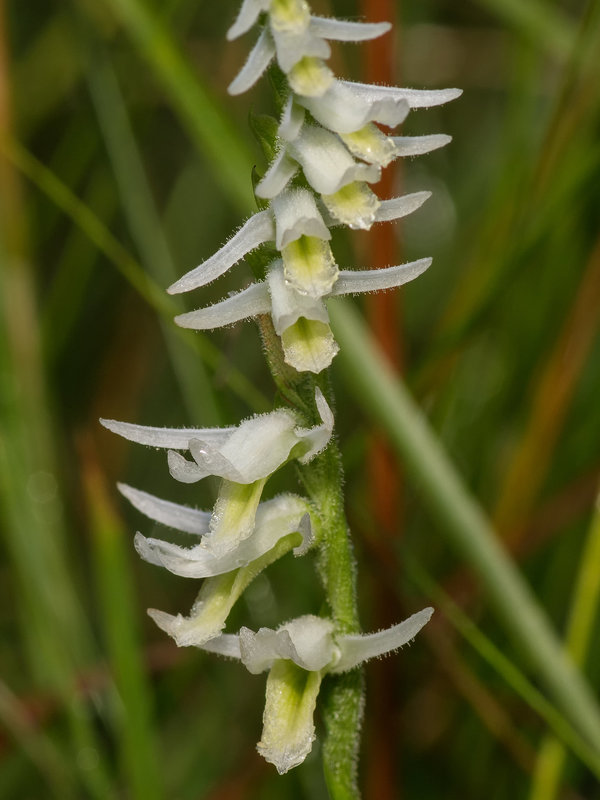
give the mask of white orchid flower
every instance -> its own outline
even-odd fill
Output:
[[[151,563],[165,567],[176,574],[188,577],[205,579],[189,617],[174,615],[153,609],[148,612],[159,627],[173,637],[180,647],[208,640],[220,634],[224,627],[231,609],[252,580],[269,565],[291,551],[296,555],[303,555],[313,543],[308,502],[294,495],[282,495],[258,506],[254,532],[232,552],[218,557],[201,543],[191,548],[184,548],[161,540],[147,539],[138,534],[136,538],[136,547],[141,556]],[[164,507],[166,502],[124,486],[126,496],[144,509],[144,513],[171,518],[172,508]],[[198,528],[205,535],[209,534],[205,517],[197,517]],[[180,518],[182,513],[189,516],[191,509],[175,510],[175,517]]]
[[[308,503],[303,499],[293,494],[282,494],[271,500],[259,504],[256,514],[254,532],[235,550],[218,556],[201,541],[191,547],[183,547],[161,539],[147,538],[138,532],[135,539],[136,549],[143,559],[183,577],[202,578],[220,575],[246,565],[266,554],[283,538],[294,532],[300,535],[294,547],[294,555],[303,555],[313,542]],[[185,525],[186,531],[202,537],[210,534],[211,513],[202,511],[170,502],[120,483],[119,490],[141,513],[157,522],[182,530],[178,526]]]
[[[250,418],[236,427],[199,429],[162,429],[108,420],[100,420],[105,427],[131,441],[151,446],[169,449],[168,458],[171,475],[180,482],[193,483],[212,474],[223,479],[202,545],[211,550],[215,557],[221,557],[233,551],[254,532],[255,518],[264,486],[269,476],[290,459],[296,458],[304,465],[327,446],[333,429],[333,415],[321,392],[318,388],[315,393],[315,403],[322,422],[311,428],[301,428],[293,411],[282,409]],[[189,450],[194,460],[190,461],[174,450]]]
[[[272,262],[266,282],[252,284],[246,289],[218,303],[177,317],[176,322],[183,327],[199,330],[209,330],[263,314],[271,314],[276,333],[281,337],[285,361],[299,371],[319,372],[330,364],[337,351],[329,325],[327,310],[322,298],[316,298],[301,294],[286,283],[281,259]],[[341,270],[335,283],[326,297],[385,290],[399,286],[417,277],[430,266],[432,259],[427,258],[405,264],[376,270]]]
[[[196,644],[202,649],[240,660],[252,674],[269,671],[263,720],[263,733],[257,749],[282,774],[301,763],[310,752],[315,736],[313,716],[322,677],[328,673],[341,673],[351,670],[366,661],[395,651],[412,640],[430,619],[433,612],[433,608],[426,608],[391,628],[371,634],[337,635],[331,620],[308,615],[293,620],[274,630],[262,627],[257,633],[243,627],[238,635],[226,634]]]
[[[222,275],[254,249],[268,242],[273,242],[282,255],[286,281],[300,292],[316,297],[327,293],[337,278],[338,270],[327,242],[332,237],[328,229],[341,223],[324,208],[319,209],[312,194],[307,189],[291,189],[280,193],[272,202],[270,208],[253,215],[219,251],[174,283],[168,290],[171,294],[186,292],[208,284]],[[374,223],[387,222],[406,216],[419,208],[431,196],[429,192],[422,191],[384,201],[377,200]],[[437,140],[426,144],[431,150],[447,142],[437,143],[438,136],[426,137],[405,137],[408,141],[404,149],[413,151],[423,146],[422,139]],[[451,137],[439,137],[444,140]]]

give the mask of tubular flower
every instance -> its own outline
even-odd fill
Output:
[[[219,555],[211,548],[204,545],[204,538],[210,535],[211,514],[168,502],[122,484],[120,490],[138,510],[154,520],[202,537],[199,544],[189,547],[182,547],[163,540],[147,538],[138,533],[135,539],[136,550],[144,559],[183,577],[205,579],[189,617],[171,615],[154,609],[149,609],[149,614],[161,628],[171,635],[180,646],[202,642],[219,635],[225,626],[229,612],[247,586],[262,570],[291,550],[298,556],[306,553],[313,543],[309,506],[306,500],[291,494],[282,495],[258,505],[253,532],[233,550]]]
[[[243,627],[238,635],[224,634],[209,641],[188,641],[205,650],[240,660],[252,674],[268,671],[265,712],[263,718],[263,733],[257,748],[266,760],[274,764],[281,775],[300,764],[310,752],[315,735],[313,715],[322,678],[325,674],[347,672],[368,660],[394,651],[411,641],[430,619],[434,609],[426,608],[391,628],[371,634],[336,635],[334,623],[330,620],[308,615],[293,620],[274,630],[262,627],[257,633]]]

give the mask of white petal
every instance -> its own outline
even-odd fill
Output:
[[[245,92],[257,82],[268,66],[275,54],[275,44],[266,28],[261,33],[255,45],[249,55],[244,65],[236,77],[231,83],[228,88],[228,93],[232,95],[238,95]]]
[[[334,424],[334,416],[321,390],[317,387],[315,391],[315,400],[317,408],[322,421],[322,424],[311,429],[297,429],[297,434],[302,437],[307,449],[306,453],[298,459],[302,464],[306,464],[326,447],[332,435]]]
[[[415,156],[427,153],[440,148],[444,146],[452,141],[452,137],[444,134],[429,135],[410,137],[409,136],[391,137],[396,147],[398,157]]]
[[[321,670],[329,664],[337,653],[332,637],[333,623],[329,620],[310,615],[306,615],[286,623],[276,630],[262,627],[257,633],[243,626],[240,631],[240,648],[242,661],[252,674],[257,674],[270,668],[277,659],[288,659],[304,669],[312,671]]]
[[[298,170],[298,164],[290,158],[286,148],[282,148],[271,163],[267,171],[264,176],[255,188],[255,192],[258,197],[265,199],[269,199],[273,198],[281,192]]]
[[[246,289],[224,300],[210,306],[177,316],[175,321],[179,326],[196,330],[206,330],[226,326],[245,319],[270,312],[269,292],[265,283],[256,283],[251,285]]]
[[[404,97],[387,96],[368,98],[359,92],[354,92],[346,82],[335,80],[321,97],[299,97],[298,102],[306,108],[316,120],[329,129],[338,133],[354,133],[370,122],[378,122],[394,128],[404,121],[409,111],[409,104]]]
[[[269,476],[286,461],[291,450],[298,443],[294,431],[297,425],[297,419],[292,412],[281,409],[244,420],[217,450],[208,442],[194,440],[190,441],[190,450],[202,470],[239,483],[250,483]]]
[[[270,763],[274,764],[279,774],[283,774],[303,762],[310,751],[315,737],[315,728],[313,718],[321,680],[321,672],[305,672],[289,661],[279,660],[274,663],[267,680],[265,708],[263,718],[263,729],[261,739],[257,746],[258,752]]]
[[[294,96],[291,92],[283,110],[278,132],[278,136],[287,141],[293,141],[297,136],[300,131],[305,119],[305,109],[294,102]]]
[[[194,428],[177,428],[173,429],[145,426],[112,420],[100,419],[101,424],[106,428],[130,441],[149,446],[160,448],[172,448],[178,450],[188,450],[190,439],[199,437],[214,442],[225,441],[230,434],[234,431],[236,427],[198,429]]]
[[[273,31],[278,62],[280,67],[286,74],[290,72],[294,66],[304,58],[329,59],[332,50],[326,41],[315,36],[307,30],[298,34],[277,33]]]
[[[195,461],[189,461],[179,453],[169,449],[167,456],[168,456],[168,466],[171,476],[176,480],[183,483],[193,483],[198,481],[210,474],[199,468]]]
[[[332,133],[322,128],[310,125],[305,125],[297,139],[289,145],[290,152],[302,166],[307,180],[316,191],[325,195],[333,194],[346,185],[355,181],[377,182],[380,178],[380,169],[372,165],[356,162],[341,141]]]
[[[272,314],[273,324],[276,332],[280,337],[284,331],[295,323],[301,317],[310,320],[316,320],[321,322],[328,323],[329,319],[326,308],[320,298],[314,298],[298,292],[286,284],[281,260],[276,260],[270,267],[267,279],[272,303]]]
[[[201,645],[202,650],[238,660],[241,660],[239,640],[239,635],[235,634],[222,634],[210,640]]]
[[[310,21],[310,29],[312,33],[323,38],[336,41],[353,42],[360,42],[375,39],[388,32],[392,27],[389,22],[371,23],[365,23],[313,16]]]
[[[122,483],[117,483],[118,488],[121,493],[136,509],[149,518],[159,523],[183,532],[198,535],[204,535],[209,529],[209,524],[212,512],[203,511],[164,500],[134,488]]]
[[[414,279],[423,273],[432,263],[432,258],[425,258],[410,263],[381,269],[353,270],[342,270],[336,283],[331,292],[331,296],[386,290],[402,285]]]
[[[381,201],[375,216],[375,222],[382,222],[391,221],[409,215],[422,206],[431,195],[430,191],[422,191],[386,200]]]
[[[243,0],[241,8],[235,21],[229,29],[227,33],[227,39],[231,41],[248,31],[256,22],[261,12],[269,10],[270,0]]]
[[[399,648],[413,639],[429,620],[433,613],[433,608],[426,608],[391,628],[371,634],[353,635],[338,637],[337,641],[341,654],[338,662],[329,668],[329,672],[338,673],[348,671],[363,662],[375,657],[381,656]]]
[[[462,90],[458,89],[426,90],[409,89],[397,87],[358,83],[350,81],[340,81],[359,96],[371,103],[390,98],[406,100],[410,108],[427,108],[441,105],[456,99],[462,94]]]
[[[256,515],[254,533],[235,549],[219,555],[202,545],[189,548],[182,547],[156,539],[146,539],[138,533],[135,540],[136,548],[141,557],[153,564],[163,566],[173,573],[184,577],[201,578],[222,574],[246,565],[260,558],[275,547],[279,541],[295,532],[299,534],[297,546],[294,551],[298,555],[306,553],[313,541],[307,502],[293,495],[282,495],[259,506]]]
[[[167,290],[169,294],[176,294],[189,291],[198,287],[206,285],[222,275],[230,268],[250,252],[262,244],[274,239],[275,231],[272,216],[269,210],[264,210],[250,217],[225,245],[212,256],[197,267],[184,275]]]
[[[303,236],[309,236],[329,240],[331,236],[316,205],[314,195],[306,189],[299,188],[282,192],[270,204],[275,217],[275,238],[276,248],[280,251],[289,244]]]

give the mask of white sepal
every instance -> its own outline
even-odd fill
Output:
[[[268,30],[264,29],[260,34],[244,65],[238,74],[230,84],[227,91],[232,95],[238,95],[243,93],[253,86],[257,82],[268,66],[275,54],[275,45]]]
[[[391,221],[409,215],[421,207],[431,196],[431,191],[421,191],[381,201],[376,213],[375,218],[375,223]]]
[[[338,673],[347,671],[370,659],[384,655],[394,651],[411,641],[430,619],[433,613],[433,608],[425,608],[393,627],[372,634],[348,635],[337,638],[340,653],[339,660],[329,668],[329,672]]]
[[[180,531],[200,536],[208,533],[211,516],[211,512],[203,511],[164,500],[145,492],[119,482],[117,486],[122,495],[139,511],[147,517],[154,521]]]
[[[311,125],[305,125],[296,139],[289,146],[289,152],[302,166],[306,178],[310,185],[318,192],[325,195],[332,195],[348,184],[355,181],[378,182],[381,173],[378,167],[355,161],[339,138],[323,128]]]
[[[241,8],[235,21],[229,29],[227,33],[227,39],[231,41],[237,38],[249,30],[256,22],[261,12],[268,10],[271,0],[243,0]]]
[[[250,217],[225,245],[218,250],[214,255],[186,274],[167,289],[169,294],[176,294],[189,291],[208,284],[222,275],[251,251],[266,242],[274,239],[275,233],[272,215],[268,209],[257,213]]]
[[[294,102],[294,94],[290,93],[283,110],[280,123],[278,130],[278,136],[287,142],[292,141],[296,138],[300,131],[304,122],[305,116],[305,109]]]
[[[413,137],[407,136],[391,137],[397,151],[398,157],[406,157],[415,156],[428,153],[444,146],[452,141],[452,137],[444,134],[434,134]]]
[[[405,120],[410,108],[409,104],[404,97],[386,96],[368,98],[362,93],[353,91],[346,82],[337,80],[332,82],[326,92],[318,97],[300,97],[296,100],[307,109],[317,121],[330,130],[339,133],[354,133],[370,122],[378,122],[394,128]]]
[[[236,430],[235,426],[220,428],[207,428],[203,429],[191,428],[161,428],[121,422],[114,420],[99,419],[104,427],[130,441],[152,447],[179,450],[189,450],[189,439],[201,437],[214,443],[224,442],[231,433]]]
[[[415,279],[428,269],[432,262],[432,258],[425,258],[410,263],[379,269],[353,270],[341,270],[338,279],[329,296],[363,293],[375,291],[383,291],[400,286]]]
[[[265,199],[269,199],[273,198],[281,192],[299,169],[298,165],[289,155],[287,148],[282,147],[274,158],[262,179],[255,188],[255,192],[258,197]]]
[[[456,99],[462,94],[462,90],[453,88],[438,90],[425,90],[409,89],[398,87],[359,83],[350,81],[339,81],[343,84],[368,102],[376,102],[390,98],[406,100],[410,108],[428,108],[441,105]]]
[[[312,33],[323,38],[335,41],[352,42],[360,42],[375,39],[388,32],[392,27],[389,22],[371,23],[365,23],[313,16],[310,21],[310,29]]]
[[[207,307],[183,314],[175,317],[175,323],[181,327],[196,330],[208,330],[229,325],[244,319],[270,312],[270,304],[268,288],[265,283],[255,283],[240,292],[234,294],[224,300]]]
[[[219,555],[202,543],[190,548],[182,547],[162,540],[144,537],[138,533],[135,539],[135,545],[138,552],[146,561],[164,567],[175,574],[186,577],[201,578],[222,574],[246,565],[261,557],[275,546],[280,539],[294,532],[299,534],[298,544],[294,551],[296,555],[304,554],[310,547],[313,540],[308,505],[304,499],[287,493],[259,505],[256,513],[254,530],[251,536],[240,542],[236,548]]]

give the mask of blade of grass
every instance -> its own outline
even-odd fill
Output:
[[[583,739],[567,720],[541,693],[531,682],[462,611],[439,587],[434,580],[424,569],[408,559],[406,564],[407,574],[421,590],[426,593],[441,608],[448,619],[473,648],[506,682],[530,707],[534,709],[556,734],[595,775],[600,779],[600,754]]]
[[[175,281],[178,275],[152,196],[115,73],[106,57],[95,44],[92,36],[85,36],[89,56],[86,72],[91,95],[110,159],[129,227],[146,272],[162,285],[167,285]],[[202,364],[189,350],[183,349],[171,323],[162,322],[162,329],[169,354],[191,422],[206,425],[218,425],[222,420],[210,381]],[[179,297],[173,304],[179,314],[185,310],[182,301]]]
[[[32,724],[30,717],[19,700],[4,682],[0,680],[0,720],[5,728],[44,778],[46,785],[53,796],[61,800],[75,800],[76,794],[72,771],[69,767],[65,754],[58,749],[51,738]]]
[[[246,141],[239,135],[234,125],[213,98],[207,86],[203,84],[198,73],[194,71],[167,29],[142,0],[103,0],[121,20],[171,98],[184,124],[201,152],[206,154],[209,167],[214,170],[217,182],[225,188],[228,195],[242,213],[246,213],[252,206],[251,176],[254,160]]]
[[[583,669],[597,621],[600,602],[600,517],[600,495],[596,501],[596,507],[585,544],[581,555],[578,574],[575,582],[565,641],[566,649],[575,663]],[[567,754],[562,743],[552,736],[546,736],[540,746],[536,767],[529,796],[530,800],[555,800],[559,794],[561,778],[566,760]]]
[[[506,629],[519,646],[564,713],[600,754],[600,714],[597,703],[585,680],[566,656],[546,616],[529,587],[498,541],[481,508],[468,491],[429,425],[401,382],[395,377],[377,349],[357,312],[347,303],[330,303],[330,315],[336,338],[341,346],[339,362],[346,380],[346,387],[378,424],[386,430],[393,445],[403,459],[406,471],[418,486],[432,514],[438,521],[439,527],[479,576],[493,606]]]
[[[90,710],[77,691],[78,673],[92,653],[91,633],[83,614],[68,557],[64,509],[61,498],[54,437],[49,410],[50,404],[41,360],[38,323],[33,276],[28,251],[28,223],[18,174],[0,146],[0,376],[0,407],[3,423],[0,439],[0,505],[4,522],[2,528],[15,579],[22,632],[29,668],[38,681],[61,699],[70,727],[71,761],[82,784],[91,796],[99,799],[113,797],[112,785],[102,746],[92,723]],[[13,130],[11,94],[7,79],[9,58],[5,3],[0,1],[0,145],[9,140]]]
[[[562,60],[566,59],[571,52],[575,35],[574,25],[566,14],[558,8],[540,0],[478,0],[479,4],[485,7],[527,39],[536,47],[542,47],[556,57]]]
[[[516,448],[501,485],[493,518],[497,529],[511,547],[519,543],[515,539],[520,533],[518,522],[527,518],[531,511],[548,470],[552,462],[553,453],[574,393],[600,325],[598,310],[600,303],[600,237],[590,257],[573,302],[555,345],[548,355],[534,386],[529,420]]]
[[[164,795],[152,708],[151,691],[146,670],[142,661],[142,645],[136,621],[139,617],[132,572],[128,558],[131,548],[126,545],[130,538],[113,508],[102,476],[93,460],[93,448],[83,445],[83,482],[89,509],[93,545],[92,558],[111,670],[118,695],[118,707],[114,709],[116,734],[131,796],[135,800],[160,800]]]
[[[144,272],[140,265],[110,232],[87,205],[80,200],[61,180],[20,144],[13,140],[0,142],[0,151],[45,194],[54,202],[78,225],[140,295],[163,317],[172,318],[177,312],[171,300]],[[225,378],[227,385],[255,411],[269,410],[270,405],[262,392],[233,365],[228,362]],[[224,358],[220,350],[206,337],[177,328],[177,335],[191,347],[213,368],[222,367]]]

